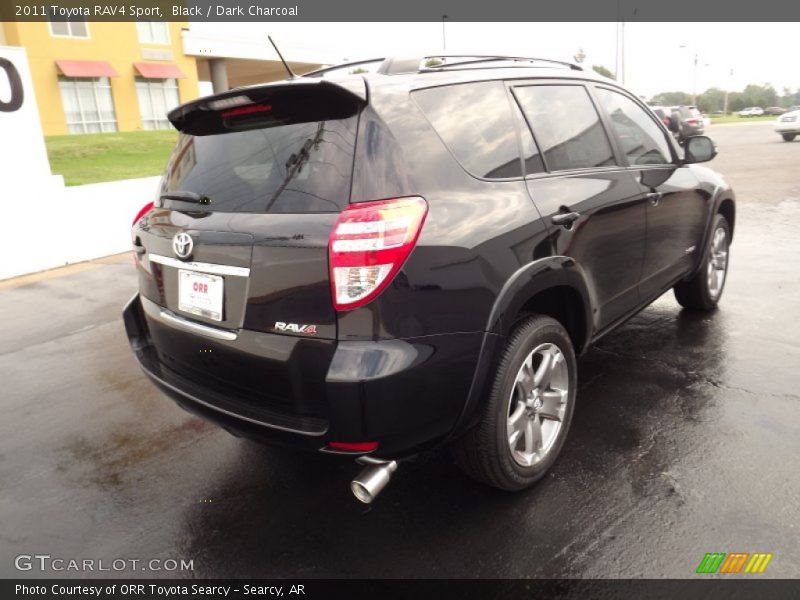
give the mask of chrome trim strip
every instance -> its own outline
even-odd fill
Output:
[[[169,311],[161,308],[159,316],[162,320],[180,329],[215,339],[227,341],[235,341],[238,337],[238,332],[216,328],[189,321],[175,315]]]
[[[249,268],[210,263],[190,262],[181,261],[173,258],[155,254],[149,254],[149,261],[176,268],[218,275],[226,275],[242,277],[249,277],[250,272]]]

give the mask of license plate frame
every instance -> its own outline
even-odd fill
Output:
[[[178,309],[183,312],[202,317],[218,322],[223,321],[224,301],[224,277],[185,269],[178,269]]]

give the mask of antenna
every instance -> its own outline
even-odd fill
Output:
[[[277,46],[270,36],[268,34],[268,40],[272,45],[279,57],[289,75],[289,79],[293,79],[298,77],[291,69],[289,65],[285,60]]]

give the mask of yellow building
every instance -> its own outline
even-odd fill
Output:
[[[167,128],[166,112],[178,104],[198,97],[198,77],[195,57],[183,54],[181,30],[187,23],[145,22],[94,22],[73,21],[69,22],[0,22],[0,45],[23,46],[27,53],[44,135]]]

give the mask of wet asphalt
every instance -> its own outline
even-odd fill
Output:
[[[445,452],[429,453],[403,466],[373,507],[360,506],[350,495],[347,484],[358,469],[350,463],[332,463],[317,455],[298,455],[240,440],[180,410],[149,383],[133,361],[120,318],[121,307],[135,291],[135,274],[128,255],[0,283],[0,577],[70,575],[65,573],[14,570],[14,556],[39,553],[64,558],[192,559],[196,577],[691,577],[706,552],[769,552],[775,555],[762,577],[800,577],[800,266],[800,141],[784,144],[767,123],[710,127],[721,153],[711,166],[725,174],[738,192],[738,213],[728,281],[719,311],[699,316],[682,312],[670,293],[603,340],[579,361],[579,398],[569,437],[556,467],[534,489],[518,494],[502,493],[470,481],[457,470]],[[119,575],[159,577],[170,573],[125,571]]]

